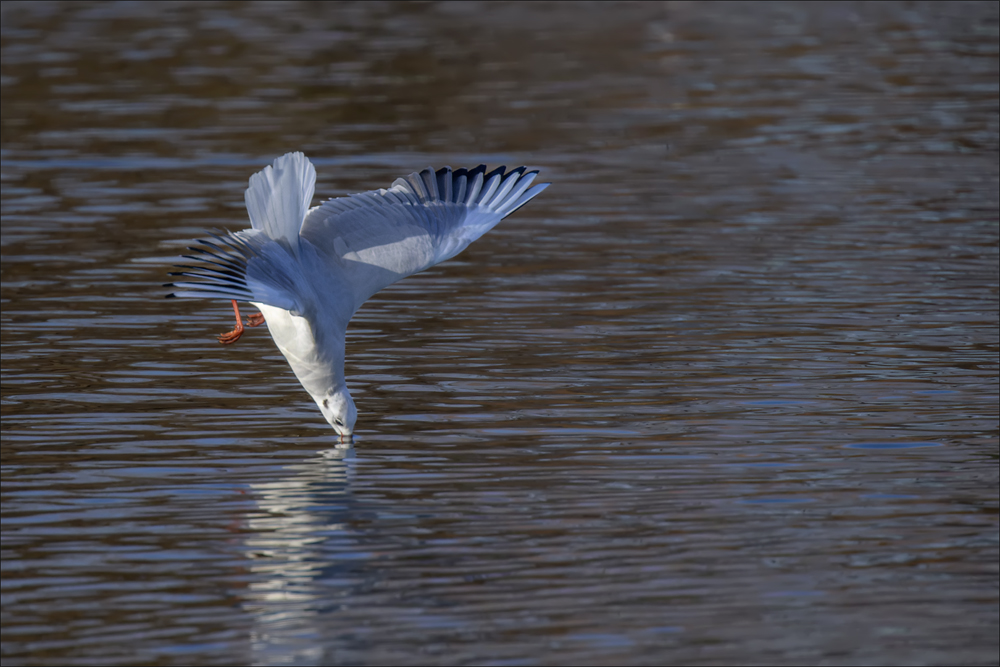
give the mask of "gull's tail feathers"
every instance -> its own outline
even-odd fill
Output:
[[[253,229],[262,231],[271,239],[285,242],[294,253],[298,254],[300,229],[314,195],[316,178],[316,171],[311,162],[300,152],[294,152],[275,159],[274,164],[251,176],[245,195],[245,201]]]
[[[199,264],[176,266],[183,270],[169,275],[196,279],[169,283],[164,286],[178,288],[167,297],[231,299],[269,305],[297,313],[303,311],[296,286],[299,280],[300,264],[280,243],[276,243],[263,232],[247,230],[235,233],[226,231],[208,232],[213,240],[198,239],[199,246],[188,247],[197,254],[182,256]]]

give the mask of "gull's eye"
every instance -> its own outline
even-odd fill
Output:
[[[344,426],[344,424],[341,419],[337,418],[335,420],[335,424],[339,426]]]

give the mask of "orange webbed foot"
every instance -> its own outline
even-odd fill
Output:
[[[232,303],[236,318],[236,324],[233,330],[218,336],[218,341],[222,344],[228,345],[236,342],[242,335],[244,331],[244,328],[238,308],[237,302],[232,299]]]
[[[265,319],[263,313],[258,312],[258,313],[251,315],[247,319],[246,326],[252,327],[256,327],[261,325],[265,323]]]

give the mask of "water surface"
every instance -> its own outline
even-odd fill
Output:
[[[174,4],[4,3],[2,35],[2,653],[5,664],[981,664],[998,660],[998,14],[996,3],[762,4]],[[229,303],[163,300],[169,265],[203,229],[246,227],[243,193],[249,175],[288,150],[303,150],[317,165],[321,198],[373,188],[426,165],[537,164],[554,186],[455,259],[389,288],[360,310],[349,329],[347,373],[361,415],[354,448],[342,448],[262,328],[223,348],[214,337],[232,326]]]

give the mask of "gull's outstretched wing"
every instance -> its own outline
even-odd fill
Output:
[[[179,288],[170,297],[218,298],[265,304],[300,314],[304,312],[307,300],[303,291],[309,289],[302,279],[302,266],[290,250],[261,231],[251,229],[238,232],[209,232],[213,240],[200,239],[189,249],[199,254],[183,256],[200,264],[193,265],[176,265],[183,270],[169,275],[197,279],[197,281],[177,281],[164,286]]]
[[[484,164],[471,170],[445,168],[435,171],[431,167],[397,180],[389,188],[332,199],[310,210],[303,221],[300,235],[341,269],[350,284],[355,310],[376,292],[397,281],[452,257],[545,189],[550,183],[531,185],[539,172],[522,167],[506,172],[504,166],[487,173]]]
[[[314,191],[316,174],[311,162],[300,153],[289,153],[251,177],[245,198],[253,228],[237,232],[220,232],[189,249],[199,254],[184,256],[199,263],[179,266],[183,271],[170,274],[193,279],[167,284],[179,289],[169,296],[233,299],[272,306],[300,315],[314,307],[331,308],[346,319],[371,296],[392,283],[454,256],[547,187],[548,183],[531,186],[538,172],[522,167],[506,172],[504,166],[487,173],[484,164],[471,170],[427,169],[396,180],[390,188],[333,199],[308,210]]]

